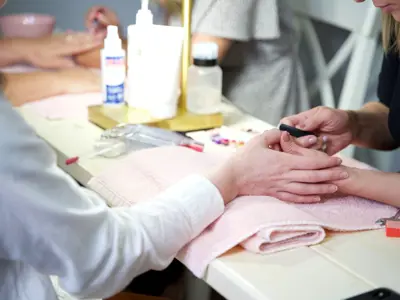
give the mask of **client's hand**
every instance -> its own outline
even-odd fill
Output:
[[[278,130],[270,130],[254,138],[234,155],[230,160],[209,176],[210,180],[215,184],[220,191],[225,201],[228,202],[240,195],[265,195],[275,197],[284,201],[301,202],[316,202],[320,201],[320,195],[331,194],[337,192],[337,186],[326,182],[347,178],[347,174],[339,167],[341,160],[335,157],[330,157],[327,155],[319,155],[315,156],[311,155],[302,156],[273,150],[268,147],[279,143],[281,139],[281,132]],[[306,148],[305,151],[315,151]]]
[[[13,39],[12,41],[14,48],[21,56],[21,60],[39,68],[48,69],[68,68],[76,65],[71,58],[71,56],[91,50],[98,47],[102,44],[102,40],[100,37],[92,35],[88,33],[70,33],[68,34],[61,34],[33,39]]]

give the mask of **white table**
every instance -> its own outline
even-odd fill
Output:
[[[251,254],[235,248],[229,253],[211,263],[203,280],[229,300],[286,300],[290,299],[303,300],[340,300],[367,291],[376,287],[388,287],[400,292],[400,239],[387,239],[382,230],[338,235],[333,235],[320,245],[287,251],[265,256]],[[102,130],[87,121],[77,120],[48,121],[25,108],[20,108],[20,112],[41,137],[47,141],[58,153],[60,167],[85,186],[91,177],[98,174],[114,161],[101,158],[80,161],[77,165],[65,166],[64,162],[65,158],[91,152],[94,140],[101,134]],[[231,108],[226,108],[226,125],[242,128],[252,128],[258,130],[269,129],[269,125],[250,117],[243,115]]]

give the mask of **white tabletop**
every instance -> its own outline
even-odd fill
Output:
[[[208,268],[204,281],[229,300],[285,300],[290,299],[303,300],[335,300],[344,299],[377,287],[388,287],[400,292],[400,278],[398,274],[400,267],[400,239],[392,239],[386,238],[383,230],[344,234],[334,234],[329,237],[321,244],[316,246],[300,248],[264,256],[252,254],[239,249],[235,249],[212,262]],[[64,162],[65,158],[88,153],[92,150],[93,143],[100,135],[102,130],[89,122],[81,120],[71,120],[49,121],[37,115],[26,108],[19,108],[20,111],[28,123],[37,131],[38,135],[47,141],[58,153],[60,167],[85,186],[91,177],[97,175],[115,160],[100,158],[83,160],[73,166],[65,166]],[[264,130],[272,126],[244,115],[226,106],[226,125],[241,128],[252,128],[256,130]]]

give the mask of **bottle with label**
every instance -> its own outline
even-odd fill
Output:
[[[187,82],[187,110],[192,113],[197,114],[214,114],[220,112],[222,99],[222,70],[218,64],[218,45],[214,43],[197,43],[192,46],[192,53],[193,63],[189,68]]]
[[[126,73],[125,60],[126,55],[125,51],[122,47],[122,42],[119,36],[117,26],[107,26],[107,35],[104,41],[104,47],[101,51],[101,64],[103,100],[103,105],[119,106],[124,104],[125,84]]]

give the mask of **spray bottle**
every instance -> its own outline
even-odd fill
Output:
[[[119,106],[124,104],[124,90],[126,74],[125,59],[126,55],[125,51],[122,47],[122,42],[119,36],[117,26],[107,26],[107,35],[104,41],[104,47],[101,51],[101,68],[102,76],[103,98],[103,105]]]

